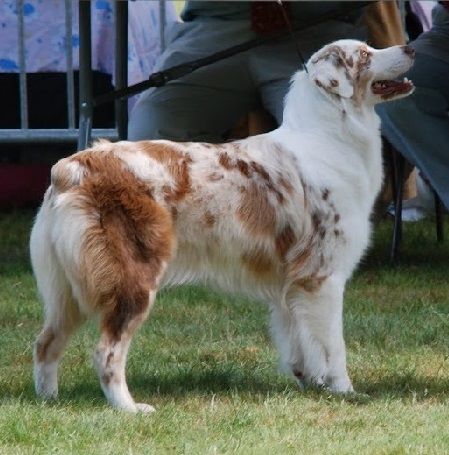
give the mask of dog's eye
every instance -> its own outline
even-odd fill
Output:
[[[368,53],[366,50],[360,50],[360,56],[363,58],[367,58],[369,54]]]

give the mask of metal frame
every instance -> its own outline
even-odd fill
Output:
[[[80,108],[79,129],[75,128],[75,98],[72,41],[72,0],[64,0],[65,8],[65,32],[66,60],[68,125],[66,129],[30,129],[28,121],[28,104],[26,62],[25,55],[25,24],[23,12],[24,0],[16,0],[18,9],[19,77],[20,111],[21,129],[0,129],[0,144],[55,143],[78,143],[78,149],[86,147],[93,137],[104,137],[114,140],[118,138],[125,139],[127,135],[127,100],[116,100],[116,129],[92,129],[93,104],[92,95],[91,33],[91,0],[79,0],[80,67],[79,72],[80,81],[79,92]],[[128,1],[115,1],[115,79],[117,88],[124,88],[127,84],[128,20]],[[165,28],[165,15],[163,19],[161,14],[165,12],[165,5],[161,5],[160,10],[161,35]]]
[[[84,149],[91,140],[93,108],[92,103],[92,57],[91,34],[91,5],[90,1],[85,1],[79,0],[79,35],[80,39],[79,54],[79,125],[78,150]]]
[[[128,51],[128,6],[127,2],[117,1],[115,4],[115,15],[116,19],[115,36],[115,85],[116,89],[122,89],[128,85],[128,76],[127,71],[128,67],[127,63]],[[119,139],[127,139],[128,107],[128,103],[127,99],[123,98],[115,100],[115,113]]]

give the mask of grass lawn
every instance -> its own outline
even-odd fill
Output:
[[[347,288],[345,325],[349,370],[356,390],[369,395],[368,399],[350,400],[311,390],[300,393],[292,381],[278,373],[276,355],[268,336],[266,307],[244,299],[226,296],[200,287],[186,287],[161,293],[150,318],[136,337],[131,349],[128,365],[128,383],[136,399],[150,403],[158,409],[153,415],[130,415],[112,410],[107,406],[91,363],[91,353],[97,337],[95,324],[87,324],[76,335],[62,361],[59,399],[52,403],[42,403],[35,399],[32,382],[32,343],[41,326],[41,307],[37,299],[28,258],[27,244],[33,213],[29,211],[0,213],[0,401],[0,454],[44,453],[117,454],[165,453],[210,454],[449,454],[449,232],[446,226],[446,244],[436,245],[433,223],[429,221],[405,225],[403,265],[392,269],[386,259],[392,223],[385,221],[376,229],[374,247]]]

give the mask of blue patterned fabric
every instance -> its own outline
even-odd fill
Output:
[[[26,73],[42,72],[66,72],[66,64],[65,2],[61,0],[27,0],[23,6],[25,38]],[[129,1],[129,19],[128,78],[130,84],[146,79],[153,69],[154,64],[160,53],[159,2],[147,1]],[[113,0],[94,0],[92,4],[92,61],[93,69],[109,74],[113,74],[114,40],[113,17]],[[19,72],[18,13],[16,0],[1,0],[0,5],[0,73]],[[72,4],[73,23],[71,44],[73,51],[73,66],[77,70],[79,45],[78,24],[78,1],[74,0]],[[166,2],[166,17],[168,26],[178,19],[172,2]]]

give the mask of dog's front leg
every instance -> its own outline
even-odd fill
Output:
[[[352,392],[353,388],[346,369],[346,355],[342,319],[344,282],[333,277],[329,277],[314,290],[297,288],[292,294],[288,306],[295,325],[296,336],[289,336],[293,340],[298,340],[299,350],[302,354],[303,371],[293,371],[296,377],[300,374],[306,383],[327,387],[332,391],[338,393]]]

